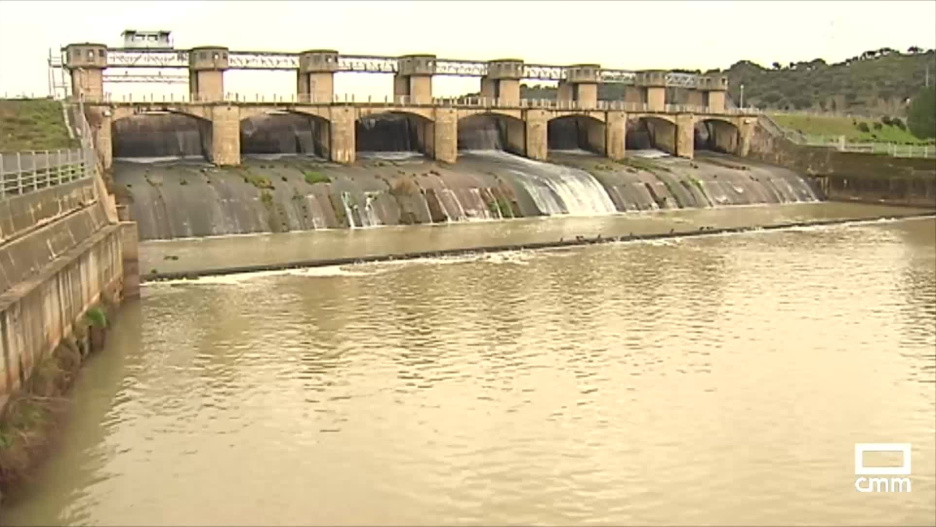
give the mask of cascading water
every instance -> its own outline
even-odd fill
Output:
[[[236,169],[206,168],[205,163],[115,163],[115,178],[124,203],[130,206],[143,240],[247,233],[456,222],[555,215],[594,216],[623,212],[736,205],[817,201],[814,191],[804,179],[788,169],[757,164],[737,157],[699,152],[693,162],[663,154],[643,155],[629,151],[627,158],[616,163],[597,156],[550,151],[551,163],[536,161],[495,149],[509,139],[504,124],[490,121],[460,128],[459,144],[485,148],[461,150],[456,165],[436,163],[415,152],[388,151],[359,153],[360,163],[346,168],[303,154],[257,154],[244,157],[243,166]],[[194,129],[186,129],[180,136],[171,130],[159,143],[165,152],[185,152],[196,135]],[[151,134],[150,126],[127,132],[125,146],[135,141],[133,134]],[[293,140],[306,136],[305,130],[289,128],[286,135]],[[250,134],[258,147],[268,140],[256,131]],[[387,140],[385,147],[401,148],[407,140]],[[475,131],[462,137],[462,128]]]
[[[495,119],[488,116],[472,116],[459,121],[458,130],[457,146],[459,150],[503,150],[503,145],[501,131]]]
[[[134,160],[138,162],[157,162],[176,159],[204,159],[206,136],[204,135],[203,124],[198,119],[177,115],[158,114],[154,115],[137,115],[115,121],[112,126],[114,158]]]
[[[367,227],[372,227],[381,225],[381,222],[373,204],[377,197],[376,193],[365,193],[365,199],[364,212],[360,216],[362,226]]]
[[[437,195],[444,210],[448,221],[463,221],[468,218],[465,213],[464,208],[460,202],[457,195],[449,188],[442,188],[437,191]]]
[[[306,206],[308,207],[314,229],[318,230],[327,228],[327,223],[323,209],[321,204],[315,195],[306,195],[305,200]]]
[[[616,212],[615,206],[602,185],[590,174],[582,170],[570,167],[535,161],[498,151],[474,151],[472,154],[493,158],[509,166],[509,172],[515,176],[515,180],[527,191],[542,213],[548,215],[566,214],[579,216],[612,214]]]
[[[356,210],[357,208],[356,204],[354,204],[352,195],[348,192],[341,192],[341,200],[346,217],[350,228],[359,228],[364,226],[359,217]]]

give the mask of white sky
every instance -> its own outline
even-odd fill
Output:
[[[833,63],[871,49],[890,47],[903,51],[910,46],[936,48],[936,1],[782,2],[751,1],[731,2],[561,2],[557,1],[415,2],[185,2],[181,1],[63,2],[0,0],[0,94],[48,94],[47,52],[72,42],[98,42],[113,46],[121,46],[120,33],[125,29],[171,29],[178,49],[204,45],[221,45],[240,50],[299,51],[326,47],[347,54],[403,55],[409,53],[435,53],[438,57],[483,60],[516,56],[531,63],[568,64],[585,62],[626,69],[696,69],[725,68],[744,58],[766,65],[819,58]],[[290,72],[226,72],[226,92],[288,94],[295,92],[295,75]],[[392,94],[392,75],[342,73],[336,76],[335,92],[380,97]],[[442,97],[478,90],[478,79],[435,77],[434,93]],[[169,90],[166,86],[109,84],[105,89],[119,94],[131,88],[135,94]],[[184,85],[171,88],[172,92],[185,93]]]

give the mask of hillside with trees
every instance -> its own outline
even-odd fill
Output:
[[[729,94],[732,101],[740,102],[740,86],[744,83],[744,105],[765,109],[810,111],[844,113],[880,117],[885,116],[906,117],[911,101],[924,87],[929,69],[929,86],[936,86],[936,50],[924,50],[915,46],[902,53],[889,48],[868,51],[840,63],[828,64],[821,59],[783,64],[776,62],[767,67],[745,60],[739,61],[726,70],[694,71],[687,73],[726,73],[729,80]],[[555,87],[523,86],[521,97],[555,99]],[[623,85],[604,84],[599,86],[599,99],[616,100],[623,97]]]
[[[910,100],[920,93],[926,82],[927,66],[929,70],[929,86],[936,84],[936,53],[913,47],[903,54],[888,48],[865,52],[840,63],[829,65],[820,59],[783,65],[774,62],[769,69],[748,61],[740,61],[725,71],[729,79],[729,93],[733,101],[740,101],[740,85],[744,85],[744,105],[767,109],[794,110],[811,110],[874,116],[906,116]]]

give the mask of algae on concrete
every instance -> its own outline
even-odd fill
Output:
[[[57,423],[61,420],[67,409],[67,395],[85,358],[92,352],[100,350],[104,342],[103,334],[116,307],[110,298],[103,298],[101,304],[91,307],[82,317],[89,325],[76,324],[73,334],[63,339],[55,350],[39,358],[30,376],[18,390],[8,400],[0,418],[0,491],[6,491],[27,478],[29,474],[44,458],[46,452],[53,441]]]
[[[327,183],[331,181],[329,177],[322,173],[317,171],[311,170],[303,170],[304,178],[307,184],[313,185],[319,183]]]

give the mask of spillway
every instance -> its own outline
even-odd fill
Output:
[[[251,155],[237,168],[217,168],[206,162],[187,160],[144,162],[115,161],[114,190],[120,202],[128,205],[143,239],[167,239],[253,233],[493,220],[545,216],[595,216],[642,211],[817,201],[816,193],[802,177],[783,168],[752,164],[749,160],[707,153],[692,161],[664,156],[653,159],[636,153],[620,163],[584,153],[551,152],[550,162],[535,161],[495,149],[465,149],[453,165],[441,164],[413,151],[362,152],[358,162],[344,167],[310,155]],[[464,142],[470,146],[497,146],[500,137],[483,128]]]

